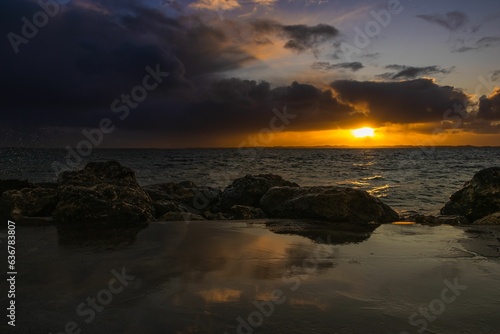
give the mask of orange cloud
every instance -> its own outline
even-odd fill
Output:
[[[220,10],[230,10],[238,8],[241,6],[238,2],[237,0],[199,0],[195,2],[189,5],[189,6],[197,9]]]

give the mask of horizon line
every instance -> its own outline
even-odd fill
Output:
[[[133,149],[142,150],[140,149],[149,150],[172,150],[195,149],[325,149],[329,148],[336,149],[373,149],[396,148],[500,148],[500,145],[426,145],[391,145],[369,146],[330,145],[297,146],[287,146],[280,145],[276,146],[249,146],[245,147],[225,146],[202,147],[198,146],[176,147],[166,147],[162,148],[156,147],[94,147],[95,150],[110,149]],[[63,150],[68,149],[65,147],[40,147],[26,146],[22,147],[10,146],[2,146],[0,149],[30,149]]]

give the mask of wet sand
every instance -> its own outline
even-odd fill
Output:
[[[35,227],[17,226],[17,314],[15,331],[8,327],[6,332],[25,333],[127,333],[372,333],[432,333],[500,333],[500,226],[468,227],[405,225],[383,225],[371,231],[350,232],[317,228],[311,234],[297,221],[263,221],[185,222],[154,223],[144,230],[110,231],[88,234],[72,230],[59,231],[53,226]],[[6,297],[3,292],[0,299],[5,306]]]

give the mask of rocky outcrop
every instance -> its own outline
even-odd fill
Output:
[[[171,200],[161,200],[153,202],[153,204],[155,212],[155,217],[158,218],[170,212],[183,212],[183,211],[177,203]]]
[[[154,217],[153,203],[150,197],[139,185],[132,170],[115,161],[88,163],[83,170],[73,171],[65,171],[59,175],[57,192],[58,202],[54,212],[54,220],[58,223],[78,226],[82,225],[87,226],[119,227],[124,226],[143,226]]]
[[[163,220],[162,216],[170,212],[175,213],[183,212],[201,216],[204,216],[204,219],[210,215],[210,209],[220,200],[221,191],[215,188],[204,186],[199,186],[190,181],[185,181],[178,183],[172,182],[168,183],[149,185],[144,187],[145,190],[153,200],[156,213],[156,218]],[[171,217],[176,216],[171,214]]]
[[[170,200],[188,205],[194,208],[199,208],[206,207],[218,201],[220,197],[221,191],[215,188],[196,185],[194,182],[188,181],[177,183],[172,182],[145,186],[144,189],[154,201],[163,200]]]
[[[296,183],[285,180],[280,176],[271,174],[261,174],[257,175],[246,175],[245,177],[239,178],[233,181],[232,184],[225,188],[222,194],[219,205],[222,210],[230,210],[234,205],[238,205],[254,207],[259,207],[260,201],[264,194],[272,187],[281,187],[285,186],[292,187],[300,187]]]
[[[395,221],[399,218],[398,214],[388,206],[376,198],[363,191],[349,188],[337,187],[273,187],[262,198],[260,202],[260,206],[269,218],[293,218],[318,219],[333,222],[343,222],[360,224],[364,224],[372,222],[379,223],[387,223]]]
[[[259,219],[266,218],[265,214],[260,208],[256,208],[247,206],[238,205],[234,205],[231,209],[232,216],[230,217],[233,219],[240,219],[244,220],[255,219]]]
[[[441,215],[435,216],[429,215],[416,215],[411,217],[409,221],[414,221],[417,223],[424,225],[439,225],[443,224],[452,225],[468,225],[469,223],[467,217],[459,215]]]
[[[218,189],[201,186],[189,181],[177,183],[172,182],[147,186],[143,188],[139,185],[132,170],[114,161],[88,163],[83,170],[67,171],[60,174],[57,183],[43,183],[34,185],[26,181],[9,180],[0,183],[1,189],[7,189],[0,198],[0,214],[6,217],[20,217],[53,216],[53,220],[60,227],[85,227],[90,226],[119,228],[144,226],[153,219],[166,221],[179,220],[183,221],[223,219],[298,218],[312,219],[348,223],[383,223],[397,220],[398,216],[393,210],[376,198],[363,191],[348,188],[330,187],[312,187],[300,188],[296,183],[287,181],[279,176],[271,174],[248,175],[235,180],[222,192]]]
[[[477,225],[500,225],[500,212],[496,212],[496,213],[491,214],[484,217],[475,221],[474,224]]]
[[[471,223],[475,223],[480,219],[495,213],[500,212],[500,167],[492,167],[481,171],[474,175],[471,181],[467,182],[462,189],[453,194],[450,198],[450,200],[441,210],[441,215],[462,215],[467,217]]]
[[[21,190],[11,190],[3,192],[0,198],[0,216],[4,219],[10,219],[18,221],[26,218],[41,217],[48,217],[52,215],[57,203],[57,192],[55,189],[45,188],[25,188]]]

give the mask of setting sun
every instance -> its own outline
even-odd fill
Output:
[[[352,135],[357,138],[374,137],[375,134],[373,129],[369,127],[364,127],[362,128],[356,129],[352,131]]]

